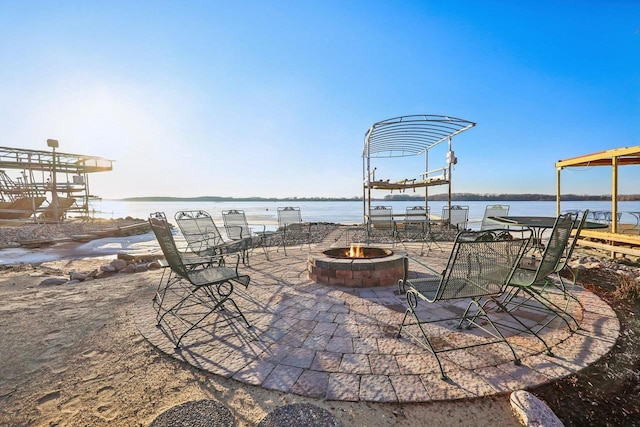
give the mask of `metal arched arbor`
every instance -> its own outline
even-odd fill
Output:
[[[371,209],[371,190],[401,190],[423,188],[440,185],[448,185],[448,205],[451,206],[451,175],[452,165],[456,163],[456,159],[452,149],[452,138],[457,135],[475,126],[477,124],[463,119],[448,116],[423,114],[396,117],[374,123],[365,133],[363,153],[363,185],[364,221],[368,226]],[[425,155],[425,172],[417,174],[422,178],[416,179],[405,179],[393,182],[386,180],[375,180],[375,170],[371,170],[371,158],[418,156]],[[430,171],[428,154],[430,149],[444,142],[448,143],[447,165]],[[428,199],[427,190],[425,190],[425,207],[427,207]]]

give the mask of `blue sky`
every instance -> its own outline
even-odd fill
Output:
[[[365,131],[376,121],[409,114],[442,114],[477,122],[477,126],[453,140],[458,162],[453,173],[453,192],[555,194],[555,161],[615,147],[640,145],[640,2],[632,1],[387,1],[149,1],[0,1],[0,146],[46,150],[46,138],[59,139],[61,151],[100,156],[115,160],[113,172],[91,175],[91,192],[107,198],[153,195],[186,196],[352,197],[362,195],[362,146]],[[563,191],[581,194],[610,194],[610,168],[563,171]],[[376,178],[417,178],[424,169],[424,158],[385,159],[378,168]],[[640,167],[621,168],[620,194],[640,193]],[[445,152],[430,155],[431,167],[444,166]]]

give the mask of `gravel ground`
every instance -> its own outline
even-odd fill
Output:
[[[10,246],[14,246],[21,241],[54,239],[89,233],[93,231],[104,230],[146,222],[144,220],[129,217],[122,219],[113,219],[105,220],[97,219],[89,221],[72,220],[57,224],[52,224],[46,223],[40,224],[4,225],[0,226],[0,248]]]

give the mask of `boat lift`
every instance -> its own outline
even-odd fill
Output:
[[[49,139],[48,143],[53,151],[23,149],[7,147],[0,147],[0,219],[41,219],[59,222],[70,212],[74,212],[84,217],[89,217],[89,200],[96,197],[90,194],[88,173],[112,171],[113,161],[100,157],[60,152],[56,152],[57,141]],[[15,180],[9,177],[6,170],[20,170],[19,175]]]

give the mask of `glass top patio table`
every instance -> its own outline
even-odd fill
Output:
[[[501,225],[511,226],[524,228],[528,228],[532,230],[532,239],[535,246],[537,246],[541,250],[545,247],[542,243],[542,236],[545,230],[553,228],[557,217],[531,216],[496,216],[488,218]],[[586,229],[607,228],[609,225],[601,223],[585,221],[583,228]],[[573,228],[577,228],[580,224],[580,220],[576,219],[573,224]]]
[[[555,217],[531,216],[495,216],[490,218],[490,219],[502,225],[513,226],[536,229],[548,229],[553,227],[557,218]],[[603,228],[608,228],[607,224],[586,221],[582,228],[588,229]],[[578,218],[574,223],[574,228],[578,227],[580,221]]]

